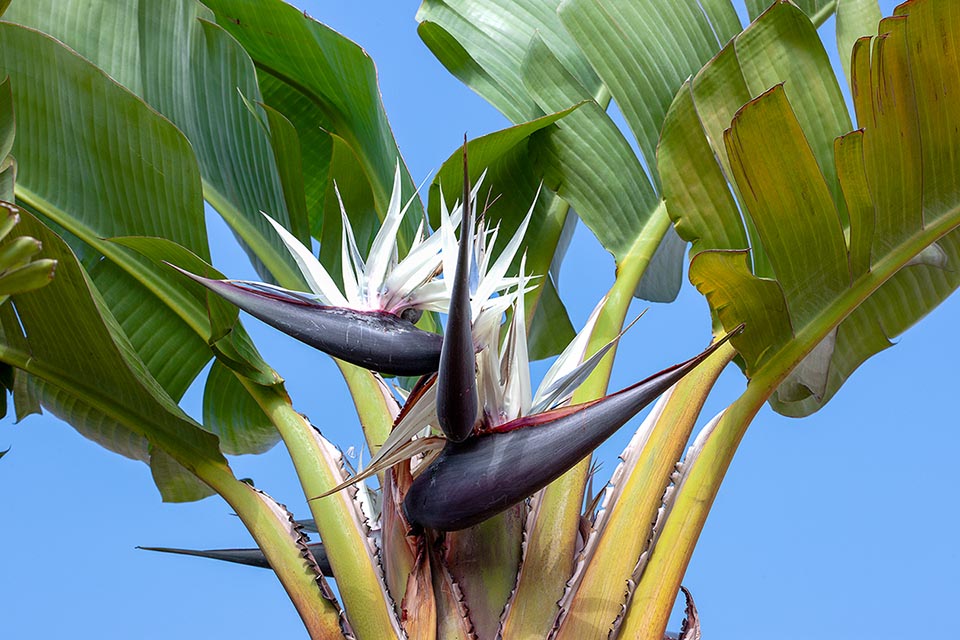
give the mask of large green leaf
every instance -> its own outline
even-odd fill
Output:
[[[302,239],[307,238],[307,221],[302,211],[288,209],[269,130],[247,106],[261,99],[253,63],[240,45],[213,21],[213,12],[194,0],[159,0],[151,2],[128,2],[121,0],[78,1],[40,0],[14,4],[6,18],[38,29],[61,40],[108,73],[171,120],[189,138],[203,177],[204,195],[232,227],[264,278],[274,278],[289,285],[302,282],[295,263],[259,211],[267,211]]]
[[[273,387],[275,392],[284,394],[281,377],[264,362],[244,329],[238,322],[238,308],[192,280],[185,279],[184,288],[199,301],[206,304],[210,325],[208,344],[217,356],[205,382],[203,402],[203,426],[219,437],[222,451],[230,454],[263,453],[279,441],[279,433],[239,379],[246,378],[248,383],[264,387]],[[165,262],[206,277],[220,279],[226,277],[190,251],[164,238],[130,237],[112,238],[113,243],[128,247],[160,264]],[[172,359],[170,366],[177,367],[181,361]]]
[[[29,235],[42,241],[45,256],[59,260],[55,280],[43,289],[13,297],[13,306],[3,306],[3,336],[0,359],[28,372],[40,391],[43,405],[89,438],[118,453],[147,462],[157,456],[160,462],[152,466],[154,478],[165,501],[194,500],[213,493],[187,470],[210,464],[226,470],[226,462],[219,450],[217,440],[187,416],[152,377],[79,263],[64,242],[34,217],[22,211],[23,219],[11,236]]]
[[[642,155],[649,167],[655,165],[655,151],[661,125],[672,98],[686,77],[700,69],[740,27],[730,3],[724,21],[717,23],[719,38],[714,27],[696,0],[684,0],[672,3],[643,2],[625,3],[608,0],[565,0],[560,7],[560,17],[573,39],[581,48],[609,89],[637,140]],[[656,173],[652,172],[654,185],[660,183]]]
[[[544,173],[547,184],[567,200],[620,264],[638,253],[652,258],[637,288],[636,296],[658,301],[671,301],[679,290],[683,243],[664,223],[655,174],[652,184],[624,138],[605,111],[612,93],[637,136],[648,167],[653,165],[653,153],[663,116],[675,91],[686,76],[696,71],[728,39],[741,29],[730,1],[664,3],[616,3],[536,0],[520,3],[505,3],[494,0],[424,0],[418,13],[420,35],[447,68],[516,122],[559,110],[585,99],[595,99],[599,106],[580,109],[566,125],[561,125],[538,159],[537,171]],[[630,183],[626,190],[614,188]]]
[[[746,322],[746,332],[734,340],[749,378],[776,384],[770,404],[780,413],[799,417],[818,410],[832,397],[855,368],[931,310],[960,284],[960,237],[953,231],[960,222],[960,177],[955,151],[960,141],[957,125],[960,97],[951,89],[960,65],[960,50],[940,35],[960,29],[960,14],[949,3],[921,0],[900,6],[896,16],[880,23],[880,37],[858,40],[852,63],[855,104],[861,129],[840,137],[829,147],[829,166],[824,137],[842,124],[828,109],[815,109],[812,100],[800,99],[790,83],[774,86],[738,112],[724,136],[724,152],[745,216],[755,230],[748,250],[747,234],[699,124],[728,111],[715,91],[702,101],[696,87],[709,68],[693,79],[693,89],[679,93],[665,127],[659,162],[671,211],[681,235],[695,242],[690,275],[725,328]],[[762,28],[792,7],[780,5],[760,18],[754,27]],[[762,274],[749,260],[762,248],[768,268]],[[795,50],[788,63],[798,65],[811,57]],[[736,65],[728,64],[726,82],[734,84]],[[826,76],[814,86],[836,86]]]
[[[19,202],[42,214],[79,242],[95,249],[84,253],[110,304],[117,304],[120,318],[136,339],[135,345],[149,369],[157,374],[173,397],[179,397],[206,361],[206,357],[186,360],[180,370],[161,375],[172,353],[188,347],[201,353],[209,351],[198,334],[207,315],[204,306],[185,295],[174,274],[122,248],[105,243],[101,238],[131,234],[167,237],[209,260],[203,216],[199,174],[188,141],[166,120],[89,63],[52,38],[16,25],[3,22],[0,26],[0,73],[11,76],[18,130],[13,150],[20,164],[16,192]],[[184,309],[179,321],[159,323],[154,319],[164,313],[164,298]],[[138,325],[150,325],[155,331],[149,334],[137,334]],[[115,266],[100,265],[100,255],[106,255]]]
[[[267,103],[289,119],[301,135],[311,226],[316,236],[324,204],[331,201],[325,195],[330,182],[331,141],[318,139],[324,132],[338,135],[352,150],[367,181],[380,216],[385,212],[392,189],[394,170],[400,155],[380,99],[375,66],[361,47],[280,0],[211,0],[205,3],[215,12],[218,23],[240,42],[256,64]],[[422,208],[417,200],[405,224],[406,238],[410,238],[416,227],[413,221]],[[405,193],[413,194],[414,184],[404,168],[403,175]],[[331,212],[334,217],[340,214],[335,207]],[[345,202],[349,212],[352,203]]]
[[[103,238],[132,235],[164,237],[203,263],[209,260],[203,212],[200,174],[189,141],[168,121],[91,64],[52,38],[18,25],[4,23],[0,25],[1,68],[14,86],[15,109],[20,116],[14,150],[19,159],[20,174],[15,191],[20,203],[41,214],[73,240],[103,298],[131,340],[140,358],[171,397],[178,400],[212,355],[207,343],[223,336],[210,322],[206,295],[169,268]],[[266,367],[258,357],[251,353],[236,359],[254,369]],[[225,322],[236,323],[235,309]]]
[[[791,0],[791,2],[802,10],[811,20],[818,27],[831,16],[837,8],[838,0]],[[764,10],[775,4],[786,2],[788,0],[746,0],[746,6],[751,20],[755,20]]]
[[[424,0],[417,12],[418,33],[437,58],[459,79],[476,91],[516,124],[537,118],[555,110],[545,111],[527,91],[524,81],[524,63],[529,42],[536,33],[591,96],[600,91],[601,83],[583,55],[571,42],[556,13],[560,0],[529,0],[523,3],[506,0]]]

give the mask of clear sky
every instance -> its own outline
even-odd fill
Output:
[[[943,455],[960,448],[959,420],[949,407],[959,379],[951,361],[960,355],[955,333],[960,305],[956,295],[857,372],[825,410],[801,421],[782,418],[765,407],[751,427],[720,492],[684,582],[696,598],[706,636],[715,640],[806,639],[832,637],[898,640],[931,632],[960,598],[960,557],[955,544],[960,470]],[[0,463],[0,548],[6,553],[0,571],[0,623],[5,638],[302,638],[307,636],[278,582],[267,571],[134,550],[136,544],[203,548],[251,545],[249,536],[219,497],[184,505],[162,504],[145,465],[108,453],[53,418],[34,416],[15,426],[9,417],[0,424],[0,449],[13,448]],[[458,144],[465,130],[472,138],[508,125],[504,118],[448,74],[416,37],[415,2],[299,0],[296,4],[364,46],[378,64],[384,102],[405,159],[417,182],[436,169]],[[349,396],[330,359],[249,319],[246,324],[262,352],[285,378],[295,405],[343,449],[362,441]],[[705,300],[687,283],[675,304],[654,305],[624,340],[611,385],[617,389],[700,350],[710,338]],[[561,274],[560,291],[579,327],[613,278],[612,260],[581,226]],[[303,518],[308,512],[282,445],[265,455],[231,460],[238,477],[248,476]],[[223,224],[209,216],[215,264],[234,278],[254,276]],[[708,417],[736,398],[745,380],[731,367],[717,387],[703,415]],[[602,478],[608,478],[631,431],[629,426],[601,448]],[[188,412],[199,417],[202,386],[197,382],[184,400]],[[830,48],[834,46],[832,19],[821,30]],[[894,2],[883,1],[884,14],[891,13]],[[637,300],[634,313],[649,306]]]

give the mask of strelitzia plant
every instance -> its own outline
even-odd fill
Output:
[[[744,30],[730,2],[425,0],[418,32],[443,64],[500,109],[515,126],[467,142],[473,169],[458,151],[439,169],[424,206],[402,161],[379,98],[372,61],[359,47],[279,0],[171,0],[149,3],[91,0],[78,9],[53,0],[0,4],[0,127],[0,149],[16,153],[0,162],[0,195],[21,220],[0,242],[0,256],[17,264],[41,244],[57,276],[38,290],[16,289],[0,310],[0,357],[19,417],[43,407],[104,447],[146,463],[165,501],[193,501],[217,492],[246,526],[257,549],[169,550],[271,568],[313,638],[662,638],[679,592],[689,599],[685,640],[700,634],[690,595],[680,586],[700,530],[741,437],[764,403],[797,417],[822,407],[860,364],[958,287],[957,59],[949,36],[960,28],[947,0],[910,0],[882,23],[866,2],[747,2],[754,23]],[[356,474],[300,410],[243,329],[238,307],[331,354],[347,381],[373,460]],[[686,241],[691,243],[690,279],[710,303],[714,345],[702,354],[615,393],[606,393],[617,343],[633,296],[666,302],[677,294]],[[617,263],[614,284],[575,339],[551,271],[576,220],[583,221]],[[225,454],[262,452],[281,438],[289,454],[313,517],[296,520],[281,503],[235,475]],[[213,270],[202,202],[207,201],[229,224],[259,275],[246,281],[228,281]],[[602,491],[594,494],[590,451],[661,393]],[[857,115],[855,130],[815,28],[834,9]],[[745,393],[693,435],[708,393],[728,363],[737,362],[749,380]],[[184,392],[214,357],[204,388],[203,425],[179,406]],[[532,353],[561,355],[535,394],[527,366]],[[642,159],[604,110],[614,99],[621,108]],[[410,391],[391,391],[388,375],[422,376]],[[502,198],[479,214],[479,183]],[[34,269],[30,283],[49,279],[49,261]]]
[[[491,286],[491,277],[504,273],[517,248],[528,217],[491,270],[484,264],[488,231],[474,223],[475,189],[471,191],[465,144],[463,151],[464,174],[460,240],[443,246],[443,251],[455,251],[456,263],[444,269],[444,286],[449,292],[446,324],[437,374],[423,378],[408,396],[391,436],[365,471],[316,499],[321,500],[376,473],[390,473],[387,486],[400,489],[384,493],[379,502],[384,510],[399,514],[404,536],[414,538],[413,546],[421,550],[447,532],[471,528],[525,500],[578,463],[651,402],[686,376],[728,340],[727,335],[698,356],[598,400],[575,405],[567,404],[577,388],[615,344],[619,336],[586,359],[586,345],[601,306],[547,374],[534,397],[531,391],[523,299],[528,287],[524,258],[520,260],[520,275]],[[197,551],[152,547],[156,550],[257,565],[262,563],[255,549]],[[287,312],[258,306],[258,317],[277,327],[276,316]],[[218,294],[235,285],[194,277]],[[500,341],[500,318],[505,309],[511,311],[512,320]],[[301,265],[307,263],[302,248],[288,240]],[[410,437],[432,427],[439,429],[439,436]],[[450,216],[443,208],[443,230],[451,233]],[[373,531],[381,531],[384,525],[374,513]],[[410,458],[428,455],[413,468]],[[315,545],[311,550],[327,557],[322,547]],[[484,274],[471,284],[471,273]],[[382,500],[396,500],[393,505],[382,505]],[[405,465],[398,475],[392,468]],[[335,343],[332,353],[343,352]],[[499,290],[506,295],[491,298]],[[223,296],[233,302],[232,292]]]

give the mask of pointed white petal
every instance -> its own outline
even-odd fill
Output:
[[[326,304],[343,307],[348,306],[348,302],[324,268],[308,248],[301,243],[279,223],[267,214],[263,212],[260,213],[270,222],[293,257],[311,290],[323,300]]]
[[[489,344],[478,352],[478,389],[480,402],[489,427],[508,422],[510,418],[504,410],[505,406],[504,399],[504,389],[501,383],[500,372],[500,365],[495,344]]]
[[[501,281],[514,258],[522,242],[540,192],[539,190],[524,219],[519,226],[516,232],[490,269],[483,276],[477,291],[476,297],[481,300],[489,298],[493,293],[501,288]]]
[[[399,158],[395,170],[393,189],[386,213],[382,224],[372,244],[367,259],[365,274],[368,303],[375,304],[379,302],[379,293],[384,281],[388,266],[396,246],[397,236],[406,208],[401,210],[402,182]]]
[[[441,269],[442,261],[441,250],[443,246],[443,238],[441,233],[435,233],[414,246],[411,250],[387,276],[384,285],[384,294],[383,307],[390,310],[406,307],[421,308],[409,301],[415,296],[414,292],[434,278]]]
[[[346,299],[361,303],[360,294],[360,285],[356,268],[356,246],[351,225],[345,211],[339,191],[335,183],[334,188],[340,205],[341,221],[341,267],[344,291]],[[362,270],[358,272],[362,274]]]
[[[417,399],[415,404],[409,408],[403,418],[393,429],[377,453],[371,460],[368,466],[374,466],[413,438],[419,432],[425,428],[437,424],[436,411],[436,384],[430,384]]]
[[[509,420],[528,414],[532,403],[526,328],[524,295],[517,295],[512,320],[501,356],[501,380],[504,392],[503,399],[503,410]],[[521,260],[520,272],[524,274],[526,255]],[[526,279],[522,277],[520,289],[526,289]]]
[[[602,359],[617,343],[624,333],[632,327],[643,314],[642,312],[614,338],[583,362],[576,364],[577,360],[567,354],[567,350],[564,351],[545,376],[536,395],[531,411],[538,413],[554,408],[568,401],[575,391],[589,376]],[[589,336],[593,329],[587,331],[596,321],[592,314],[591,319],[581,332],[587,336],[584,344],[589,341]],[[581,359],[585,351],[578,346]],[[562,359],[563,365],[558,366]],[[602,302],[597,309],[601,308]],[[594,313],[598,315],[596,309]]]
[[[398,159],[395,175],[394,188],[387,214],[379,231],[373,242],[367,262],[368,266],[365,273],[368,301],[372,304],[376,301],[381,308],[392,296],[387,284],[388,274],[396,268],[399,262],[398,234],[404,217],[414,201],[419,197],[420,190],[426,182],[426,178],[418,187],[400,210],[401,181],[400,166]]]
[[[409,308],[413,308],[425,311],[434,311],[444,313],[448,311],[450,299],[450,293],[448,285],[444,280],[434,280],[419,287],[403,300],[403,305]]]

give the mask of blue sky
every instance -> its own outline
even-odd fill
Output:
[[[960,303],[956,295],[860,369],[822,412],[801,421],[782,418],[765,407],[751,427],[720,492],[684,582],[696,597],[707,637],[723,640],[796,639],[827,637],[898,639],[921,634],[960,598],[960,555],[956,549],[958,467],[942,457],[960,446],[959,421],[949,408],[958,380],[950,361],[960,355],[955,333]],[[278,583],[268,572],[134,550],[138,544],[205,548],[250,545],[249,536],[219,497],[187,505],[162,504],[145,466],[106,452],[52,417],[33,417],[16,426],[8,417],[0,425],[0,449],[13,448],[0,463],[0,546],[6,553],[0,577],[0,614],[6,638],[212,638],[307,637]],[[506,126],[506,120],[437,64],[415,34],[415,2],[299,0],[296,4],[364,46],[378,64],[384,103],[406,161],[417,182],[439,166],[467,131],[471,138]],[[329,359],[249,319],[247,326],[260,348],[285,378],[296,406],[343,448],[362,443],[350,399]],[[706,303],[688,283],[676,303],[665,306],[634,302],[634,312],[652,307],[625,339],[611,385],[615,389],[699,351],[710,338]],[[581,226],[562,271],[559,289],[579,327],[613,278],[612,259]],[[308,512],[282,445],[265,455],[231,460],[237,476],[248,476],[303,517]],[[233,277],[252,277],[252,272],[221,221],[209,216],[216,266]],[[745,383],[741,373],[732,368],[724,374],[703,414],[708,417],[736,398]],[[629,426],[601,448],[602,477],[608,477],[630,433]],[[184,407],[198,417],[202,387],[198,383],[186,396]],[[832,19],[820,31],[833,48]],[[884,1],[885,15],[895,3]]]

